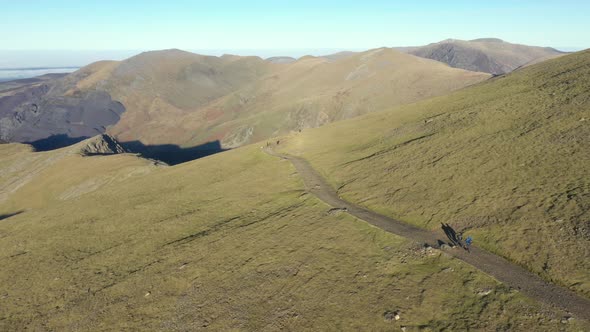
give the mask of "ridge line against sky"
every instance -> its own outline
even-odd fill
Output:
[[[586,18],[590,9],[590,1],[518,1],[500,0],[486,3],[462,0],[438,1],[431,0],[417,1],[370,0],[359,2],[299,0],[295,3],[283,1],[243,1],[229,0],[221,2],[177,0],[161,1],[117,0],[87,1],[57,0],[18,1],[0,0],[0,30],[6,31],[0,44],[0,67],[84,65],[89,61],[28,64],[7,60],[14,54],[29,51],[35,56],[35,50],[41,50],[47,54],[65,52],[59,50],[75,50],[82,53],[91,52],[106,59],[120,60],[141,51],[176,48],[208,54],[231,53],[240,55],[283,56],[319,55],[342,50],[364,50],[386,46],[418,46],[450,38],[467,40],[485,37],[495,37],[514,43],[539,46],[548,46],[567,51],[579,50],[590,47],[590,21]]]

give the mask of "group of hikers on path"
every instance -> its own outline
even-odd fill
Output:
[[[472,237],[468,236],[465,240],[465,244],[463,244],[463,233],[461,232],[457,233],[449,224],[441,223],[442,227],[443,230],[449,239],[452,243],[452,244],[460,247],[470,252],[470,247],[473,241]]]

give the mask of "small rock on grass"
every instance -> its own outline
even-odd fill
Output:
[[[384,316],[385,321],[386,321],[390,322],[394,320],[394,316],[393,312],[389,311],[386,311],[383,316]]]
[[[390,322],[394,320],[398,320],[400,319],[399,312],[397,311],[386,311],[383,316],[384,316],[385,321],[386,321]]]
[[[492,289],[486,289],[482,290],[478,292],[477,291],[477,295],[481,297],[489,295],[491,292],[492,294]]]

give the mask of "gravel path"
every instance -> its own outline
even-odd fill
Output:
[[[570,312],[579,319],[590,320],[590,300],[580,296],[569,290],[548,282],[544,280],[537,275],[503,258],[472,245],[470,253],[458,248],[443,249],[447,253],[471,265],[528,296],[551,306],[556,306]],[[329,205],[335,208],[345,209],[350,214],[388,232],[422,243],[427,244],[435,248],[440,248],[439,243],[448,243],[447,237],[442,230],[436,231],[428,231],[357,206],[340,198],[336,192],[314,168],[305,160],[299,157],[280,154],[266,148],[266,153],[290,161],[304,181],[307,190]]]

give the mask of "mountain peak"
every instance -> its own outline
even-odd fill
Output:
[[[503,43],[504,41],[504,40],[497,38],[480,38],[471,40],[469,41],[473,42],[482,42],[499,43]]]
[[[489,73],[495,75],[505,74],[525,65],[541,59],[548,59],[564,54],[553,49],[534,46],[530,46],[510,43],[497,38],[481,38],[470,40],[448,39],[423,46],[414,47],[398,48],[403,52],[409,53],[417,56],[443,62],[452,67],[459,68],[472,71]]]

